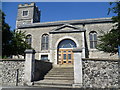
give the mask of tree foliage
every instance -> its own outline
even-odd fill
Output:
[[[2,19],[0,20],[2,23],[2,56],[10,56],[10,42],[12,38],[12,34],[10,30],[10,26],[5,22],[5,15],[1,10],[2,14]]]
[[[12,33],[13,34],[12,39],[10,45],[12,50],[11,51],[12,56],[13,55],[17,55],[17,56],[21,55],[25,55],[24,54],[25,49],[31,48],[31,46],[24,40],[26,39],[25,32],[20,31],[17,31]]]
[[[116,2],[113,2],[109,4],[113,6],[111,9],[110,7],[108,12],[110,13],[111,12],[116,14],[117,15],[112,17],[112,18],[114,25],[113,24],[113,29],[109,30],[111,31],[107,33],[102,36],[101,35],[99,39],[100,43],[98,45],[98,49],[103,51],[108,52],[112,54],[119,52],[118,51],[118,45],[120,45],[120,1]]]
[[[12,31],[11,32],[10,27],[5,21],[5,15],[1,10],[2,14],[2,20],[0,20],[2,23],[2,59],[4,57],[8,57],[13,55],[17,55],[17,56],[21,55],[25,55],[24,54],[25,49],[30,48],[32,47],[28,44],[27,43],[25,40],[26,39],[25,32],[19,31],[20,32],[16,31]]]

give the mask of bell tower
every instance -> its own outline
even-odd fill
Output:
[[[40,11],[36,5],[34,4],[36,3],[25,4],[27,3],[23,4],[19,4],[18,7],[18,11],[16,23],[16,28],[17,28],[24,25],[34,23],[40,22]]]

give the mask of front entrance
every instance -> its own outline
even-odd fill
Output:
[[[72,49],[59,49],[58,54],[58,64],[73,64],[73,59],[74,61],[73,57],[73,54]]]
[[[74,62],[74,57],[73,59],[74,55],[73,57],[73,50],[72,52],[73,48],[76,48],[77,47],[75,42],[73,40],[69,39],[65,39],[61,41],[58,46],[58,55],[57,53],[58,59],[58,64],[60,65],[61,64],[68,65],[72,65]]]

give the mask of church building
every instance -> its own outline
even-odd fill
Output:
[[[111,18],[103,18],[91,19],[73,20],[63,21],[47,22],[41,23],[40,21],[40,17],[41,13],[39,9],[35,4],[36,3],[32,3],[28,4],[19,4],[18,7],[18,11],[16,23],[16,30],[25,32],[27,38],[26,42],[27,41],[36,52],[35,57],[38,60],[47,60],[50,62],[51,62],[56,65],[58,64],[61,65],[72,65],[74,62],[74,50],[81,50],[82,56],[81,54],[81,58],[90,58],[97,59],[101,58],[106,59],[116,59],[118,58],[117,54],[115,55],[110,56],[110,53],[106,53],[102,51],[99,51],[96,47],[99,42],[98,40],[98,36],[103,35],[103,34],[108,32],[109,31],[113,28],[113,24]]]

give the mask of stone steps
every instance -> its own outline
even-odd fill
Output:
[[[45,88],[72,88],[72,84],[71,86],[61,85],[48,85],[44,84],[42,85],[38,85],[40,86],[35,85],[36,87]]]
[[[58,87],[71,88],[72,86],[73,81],[69,80],[41,80],[43,81],[34,82],[34,86],[43,87]]]
[[[62,73],[66,72],[69,73],[73,73],[73,71],[71,70],[53,70],[49,72],[51,72]]]
[[[48,79],[50,80],[45,79],[43,80],[42,80],[34,82],[34,84],[44,84],[42,83],[49,84],[62,84],[60,85],[65,84],[69,84],[73,83],[73,80],[52,80]],[[64,82],[64,83],[63,84],[63,82]]]
[[[50,74],[45,76],[46,77],[74,77],[73,73],[72,75],[61,75],[57,74],[59,75],[53,75],[55,74],[51,75]]]
[[[71,77],[45,77],[45,79],[49,79],[56,80],[73,80],[75,78]]]
[[[45,74],[44,80],[39,80],[41,81],[34,82],[34,86],[41,87],[56,87],[67,88],[71,88],[72,86],[74,77],[73,68],[69,67],[56,67],[58,68],[54,67],[53,68],[53,69],[48,72],[46,76]]]
[[[58,72],[60,73],[52,72],[48,74],[51,75],[62,75],[66,76],[71,75],[72,77],[73,73],[68,73],[66,72],[62,73]]]
[[[73,68],[69,67],[71,68],[66,68],[62,67],[58,68],[58,67],[53,69],[50,71],[55,71],[53,70],[58,71],[56,70],[60,71],[58,70],[67,71],[72,71]]]
[[[33,86],[44,88],[48,88],[46,87],[51,88],[72,88],[72,84],[55,84],[51,83],[53,84],[48,83],[50,84],[43,83],[39,83],[41,84],[36,84]]]

